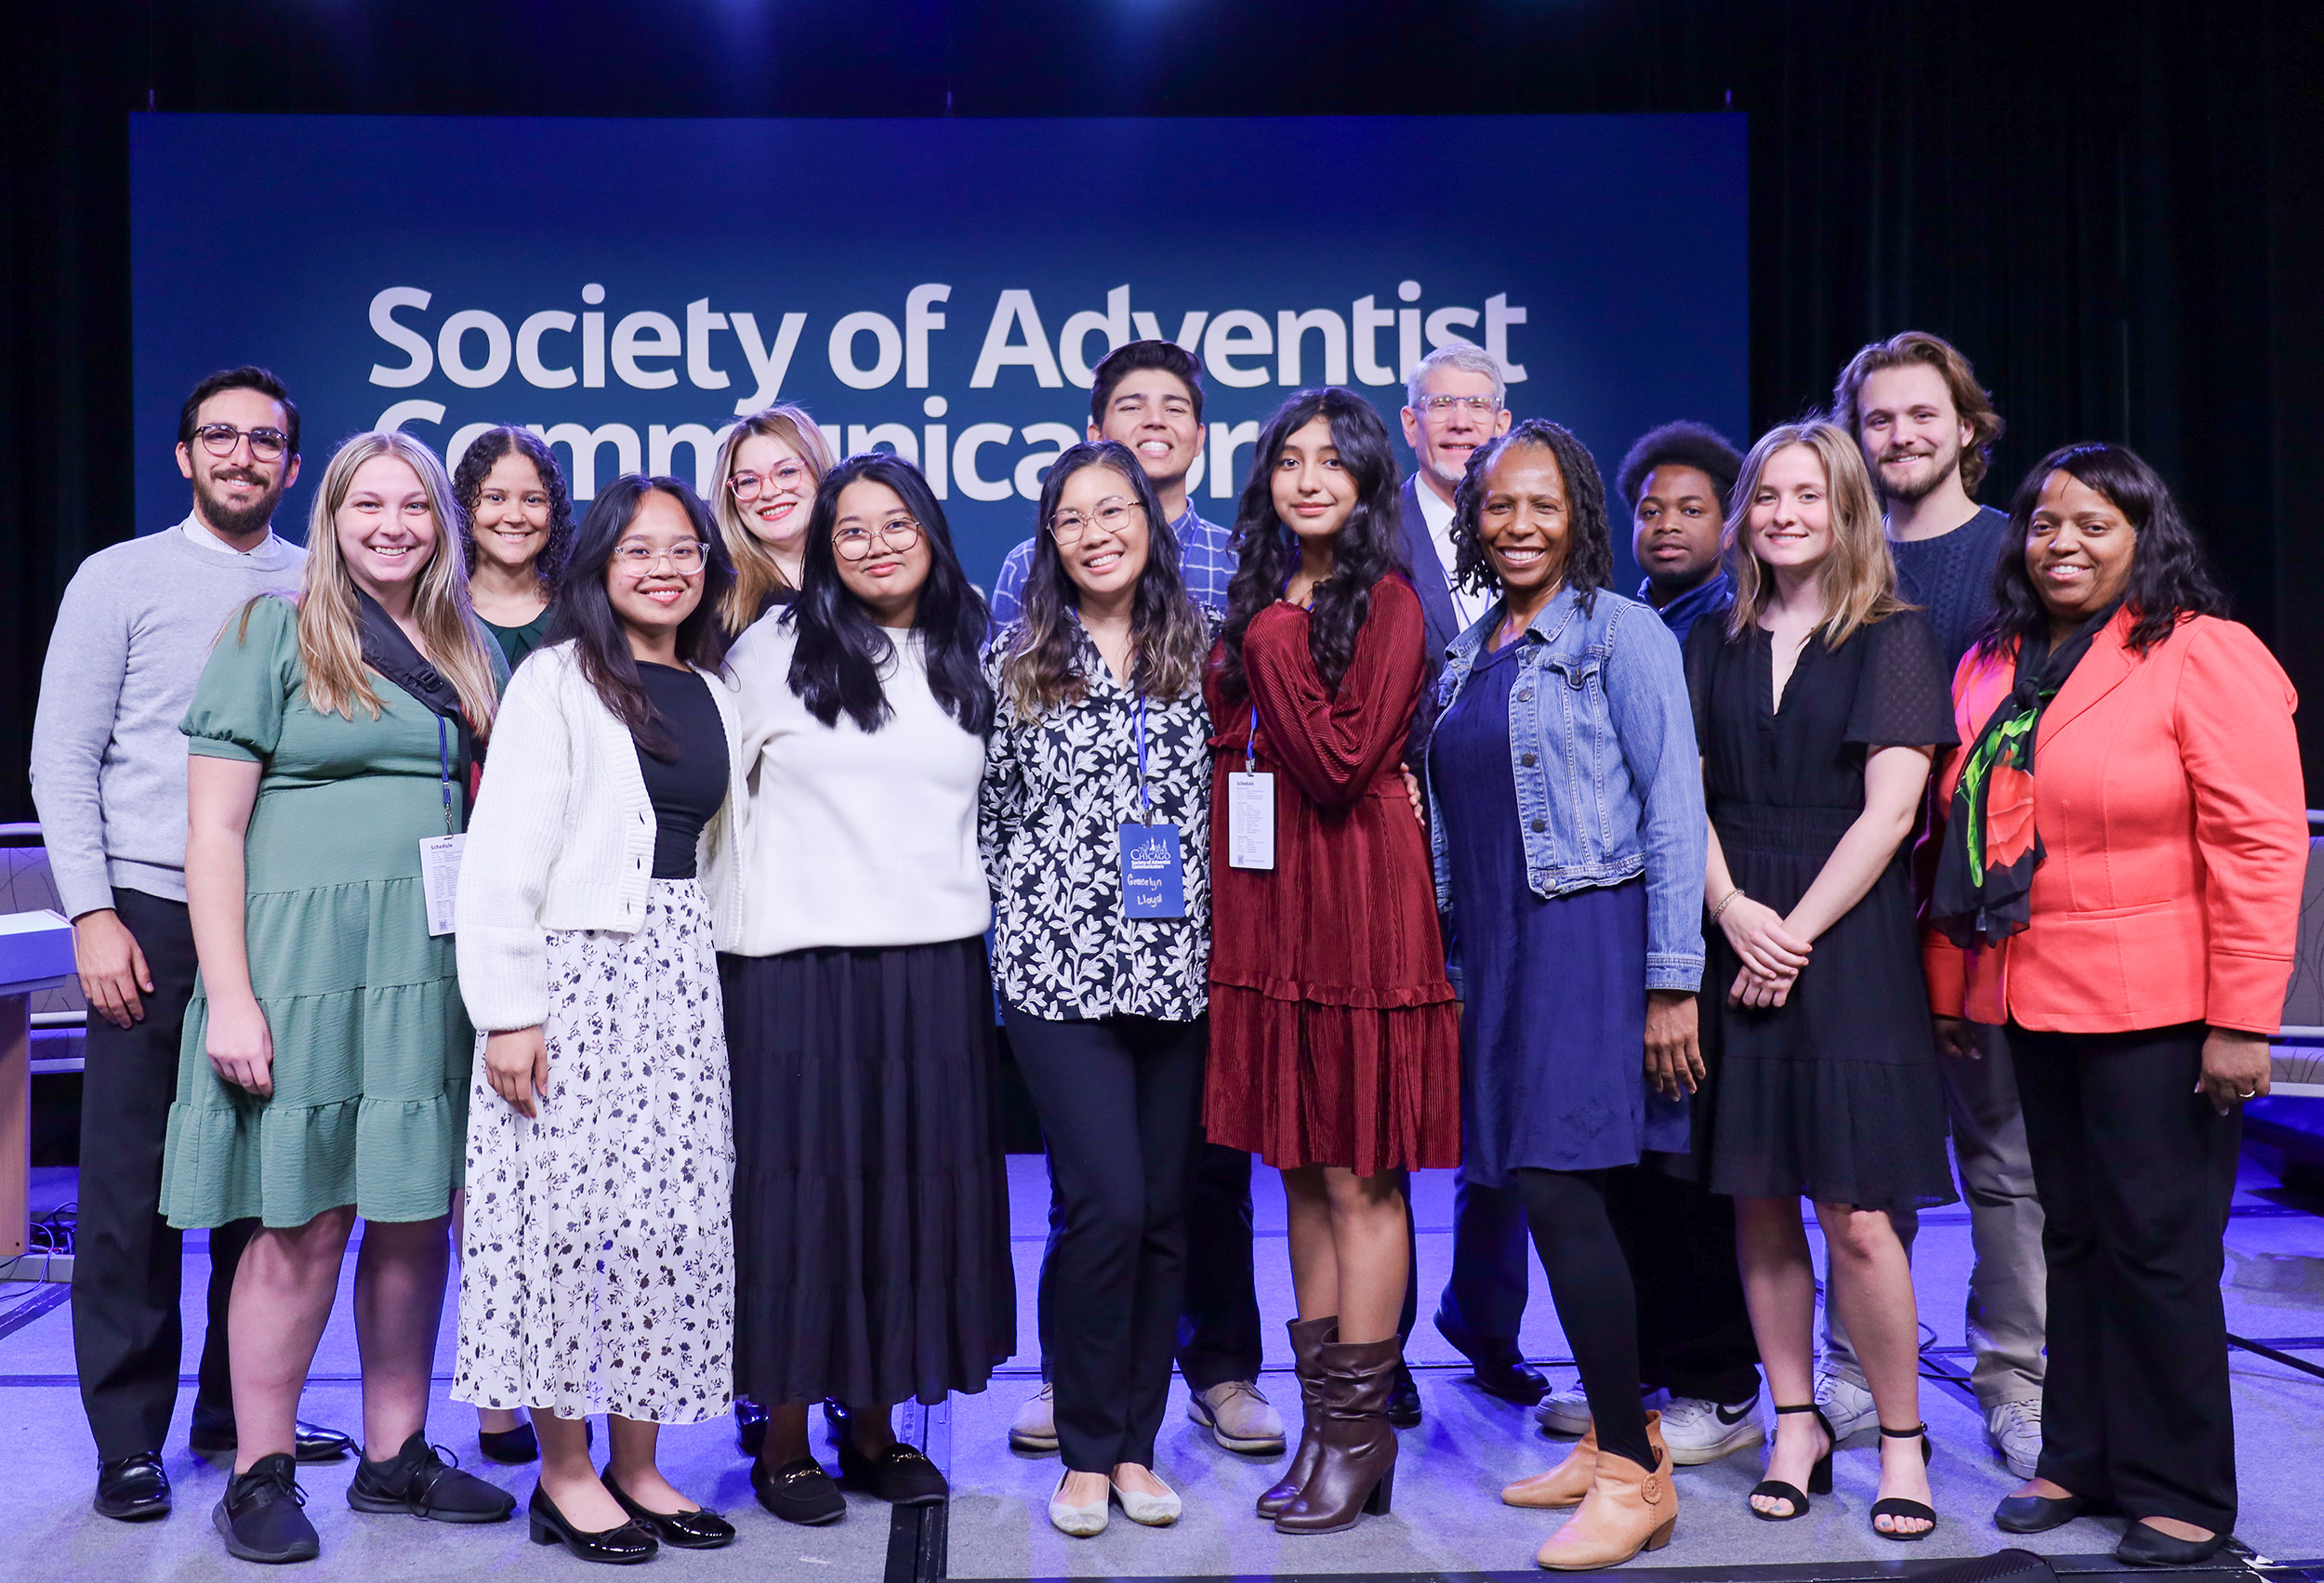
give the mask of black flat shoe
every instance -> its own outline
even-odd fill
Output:
[[[145,1452],[100,1463],[97,1489],[91,1505],[97,1513],[122,1522],[144,1522],[166,1516],[171,1509],[171,1484],[156,1453]]]
[[[2117,1559],[2127,1564],[2146,1567],[2189,1567],[2211,1558],[2225,1546],[2230,1536],[2225,1532],[2215,1533],[2207,1539],[2197,1541],[2183,1540],[2167,1535],[2143,1520],[2131,1523],[2113,1553]]]
[[[1787,1500],[1791,1510],[1781,1513],[1765,1511],[1747,1501],[1747,1509],[1755,1517],[1765,1522],[1787,1522],[1805,1516],[1811,1509],[1809,1494],[1827,1495],[1832,1491],[1832,1456],[1837,1441],[1829,1421],[1818,1406],[1811,1405],[1776,1406],[1776,1415],[1812,1413],[1828,1439],[1826,1450],[1811,1469],[1807,1493],[1783,1481],[1763,1479],[1749,1492],[1749,1497],[1766,1497]]]
[[[873,1456],[864,1455],[850,1439],[841,1441],[837,1451],[842,1480],[864,1489],[892,1505],[907,1507],[940,1504],[946,1500],[950,1492],[944,1477],[920,1451],[897,1441]]]
[[[1993,1520],[1996,1527],[2004,1532],[2021,1535],[2040,1534],[2063,1525],[2087,1510],[2093,1504],[2079,1495],[2053,1498],[2032,1496],[2014,1496],[2002,1499],[1996,1508]]]
[[[1936,1530],[1938,1518],[1932,1507],[1919,1501],[1899,1497],[1886,1497],[1875,1501],[1869,1511],[1873,1532],[1882,1538],[1898,1542],[1914,1542],[1924,1538]],[[1911,1429],[1899,1431],[1882,1426],[1879,1431],[1881,1437],[1892,1439],[1918,1439],[1922,1446],[1924,1468],[1933,1460],[1933,1447],[1924,1423]],[[1923,1521],[1930,1524],[1925,1528],[1908,1533],[1881,1528],[1876,1519],[1883,1516]]]
[[[762,1451],[766,1433],[769,1415],[765,1408],[746,1396],[738,1396],[733,1405],[738,1447],[746,1458],[755,1460]]]
[[[761,1461],[754,1459],[749,1471],[751,1484],[761,1507],[786,1522],[802,1525],[824,1525],[844,1517],[847,1504],[837,1484],[820,1464],[811,1458],[802,1458],[769,1471]]]
[[[189,1449],[209,1461],[230,1460],[238,1447],[238,1431],[231,1410],[209,1409],[197,1403],[191,1413],[188,1439]],[[356,1453],[354,1439],[345,1433],[300,1419],[295,1423],[294,1451],[297,1461],[302,1465],[337,1461]]]
[[[633,1521],[649,1528],[662,1544],[680,1550],[715,1550],[733,1543],[737,1531],[717,1512],[699,1508],[676,1513],[654,1512],[633,1498],[613,1480],[609,1472],[601,1477],[601,1482]]]
[[[379,1461],[361,1460],[347,1494],[349,1505],[356,1510],[377,1513],[400,1512],[429,1520],[455,1524],[497,1523],[510,1518],[516,1505],[515,1497],[446,1461],[440,1448],[429,1444],[423,1432],[414,1432],[393,1458]]]
[[[587,1532],[575,1529],[558,1510],[545,1491],[536,1485],[528,1504],[531,1541],[543,1546],[561,1543],[574,1557],[588,1562],[614,1564],[632,1564],[653,1560],[660,1547],[654,1534],[633,1519],[608,1530]]]
[[[503,1465],[522,1465],[537,1460],[539,1457],[537,1435],[530,1422],[519,1424],[515,1429],[503,1431],[479,1431],[478,1439],[481,1452],[487,1460]]]
[[[1441,1335],[1472,1363],[1473,1382],[1488,1394],[1519,1405],[1536,1405],[1548,1390],[1547,1378],[1526,1362],[1512,1339],[1479,1337],[1446,1325],[1440,1315],[1433,1323]]]
[[[1387,1399],[1385,1412],[1390,1424],[1398,1429],[1417,1428],[1423,1420],[1423,1409],[1420,1396],[1409,1369],[1400,1363],[1396,1367]]]
[[[295,1459],[286,1452],[264,1457],[247,1471],[231,1477],[212,1516],[230,1553],[240,1559],[265,1563],[284,1563],[313,1560],[319,1553],[319,1536],[302,1512],[305,1497],[297,1481]]]

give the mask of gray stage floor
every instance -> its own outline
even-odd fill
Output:
[[[1059,1465],[1007,1450],[1004,1427],[1036,1379],[1032,1297],[1043,1234],[1046,1182],[1037,1158],[1011,1158],[1022,1349],[986,1391],[928,1414],[928,1442],[956,1484],[949,1523],[950,1575],[956,1578],[1190,1576],[1530,1571],[1532,1552],[1559,1519],[1499,1506],[1498,1486],[1545,1466],[1564,1450],[1533,1430],[1529,1414],[1480,1394],[1425,1320],[1449,1260],[1450,1176],[1428,1172],[1416,1181],[1424,1322],[1412,1348],[1429,1418],[1405,1436],[1394,1514],[1335,1537],[1286,1540],[1248,1513],[1281,1463],[1223,1453],[1183,1418],[1183,1386],[1175,1393],[1157,1461],[1189,1509],[1176,1528],[1146,1531],[1120,1520],[1096,1540],[1070,1541],[1048,1526],[1044,1508]],[[59,1289],[0,1285],[0,1443],[8,1448],[0,1486],[0,1578],[193,1579],[251,1576],[223,1554],[207,1519],[225,1476],[172,1444],[166,1459],[179,1496],[174,1517],[141,1528],[111,1524],[87,1510],[94,1456],[73,1387],[69,1313]],[[1914,1561],[1989,1553],[2006,1543],[1987,1517],[2013,1482],[1987,1447],[1964,1388],[1929,1380],[1922,1398],[1937,1447],[1934,1473],[1943,1526],[1928,1542],[1908,1547],[1877,1539],[1866,1524],[1878,1465],[1868,1434],[1842,1448],[1836,1493],[1798,1524],[1763,1524],[1747,1516],[1742,1494],[1760,1474],[1755,1453],[1677,1474],[1681,1522],[1657,1567]],[[666,1465],[680,1486],[736,1517],[743,1537],[726,1552],[667,1555],[654,1564],[700,1578],[879,1578],[891,1543],[887,1509],[855,1497],[846,1521],[821,1531],[789,1528],[756,1509],[727,1422],[666,1431]],[[2316,1497],[2324,1455],[2324,1381],[2241,1351],[2234,1355],[2245,1543],[2279,1561],[2324,1556],[2324,1504]],[[353,1513],[342,1502],[350,1466],[307,1469],[303,1477],[326,1550],[304,1575],[385,1583],[452,1577],[575,1577],[581,1563],[529,1544],[522,1524],[478,1531]],[[2232,1330],[2324,1362],[2324,1220],[2281,1194],[2265,1169],[2248,1165],[2230,1233],[2226,1301]],[[1970,1254],[1965,1210],[1926,1215],[1915,1265],[1934,1373],[1964,1366],[1961,1293]],[[352,1430],[360,1421],[352,1330],[343,1299],[306,1395],[306,1416]],[[1270,1329],[1269,1369],[1283,1367],[1281,1322],[1291,1310],[1279,1184],[1259,1172],[1260,1292]],[[1567,1356],[1537,1266],[1523,1340],[1537,1360]],[[2100,1556],[2112,1546],[2116,1524],[2083,1520],[2042,1537],[2044,1554]],[[442,1398],[430,1435],[477,1464],[471,1410]],[[198,1336],[206,1260],[192,1238],[185,1281],[189,1336]],[[521,1497],[532,1488],[528,1470],[488,1470]],[[1294,1400],[1287,1376],[1271,1373],[1265,1383],[1279,1405]],[[447,1313],[438,1375],[448,1376],[452,1335]],[[42,1184],[51,1199],[70,1194],[70,1180]]]

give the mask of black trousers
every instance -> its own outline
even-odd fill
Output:
[[[1620,1455],[1651,1471],[1655,1464],[1638,1386],[1634,1292],[1627,1264],[1607,1216],[1604,1194],[1604,1171],[1560,1171],[1521,1167],[1513,1174],[1561,1324],[1574,1352],[1602,1450]]]
[[[1643,1164],[1608,1172],[1604,1181],[1607,1212],[1631,1270],[1636,1292],[1638,1345],[1642,1387],[1728,1405],[1757,1396],[1759,1354],[1738,1270],[1733,1200]]]
[[[144,1018],[125,1031],[92,1011],[86,1035],[72,1310],[76,1361],[85,1409],[101,1460],[162,1450],[175,1408],[181,1364],[181,1234],[158,1213],[166,1125],[177,1085],[182,1027],[197,969],[187,905],[124,888],[113,892],[114,909],[144,954],[155,990],[143,997]],[[207,1327],[199,1368],[198,1407],[231,1414],[232,1402],[227,1347],[227,1310],[239,1259],[257,1222],[247,1220],[211,1231]]]
[[[1248,1153],[1202,1141],[1197,1144],[1187,1186],[1184,1216],[1188,1242],[1186,1276],[1177,1332],[1176,1359],[1190,1389],[1201,1392],[1229,1380],[1256,1380],[1262,1364],[1263,1334],[1255,1288],[1253,1212],[1251,1187],[1252,1156]]]
[[[2133,1519],[2165,1516],[2217,1532],[2232,1531],[2237,1513],[2232,1408],[2223,1300],[2223,1247],[2240,1143],[2240,1109],[2222,1116],[2196,1091],[2206,1027],[2196,1023],[2121,1034],[2056,1034],[2008,1027],[2037,1190],[2043,1207],[2049,1306],[2040,1475],[2080,1496],[2114,1502]]]
[[[1524,1203],[1518,1192],[1471,1182],[1464,1168],[1456,1171],[1453,1260],[1448,1280],[1439,1299],[1435,1320],[1440,1329],[1465,1338],[1517,1343],[1528,1293],[1527,1225]],[[1414,1314],[1408,1300],[1402,1330],[1408,1338]]]
[[[1187,1260],[1184,1187],[1196,1143],[1207,1053],[1207,1022],[1175,1022],[1131,1017],[1071,1022],[1039,1019],[1005,1007],[1005,1025],[1049,1143],[1056,1225],[1042,1273],[1038,1303],[1063,1462],[1071,1471],[1107,1472],[1122,1462],[1150,1466],[1167,1399]]]

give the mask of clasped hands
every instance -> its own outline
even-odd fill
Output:
[[[1752,1008],[1771,1008],[1785,1005],[1790,989],[1812,955],[1813,944],[1791,932],[1783,915],[1749,896],[1737,892],[1723,907],[1716,921],[1743,964],[1728,994],[1729,1004]]]

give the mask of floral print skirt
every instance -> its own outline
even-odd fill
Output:
[[[732,1397],[734,1271],[732,1217],[733,1128],[720,989],[707,906],[695,880],[654,879],[640,930],[553,931],[548,937],[548,1092],[528,1120],[489,1086],[479,1034],[468,1132],[468,1186],[454,1397],[488,1407],[542,1406],[566,1418],[604,1412],[675,1425],[705,1421],[727,1411]]]

